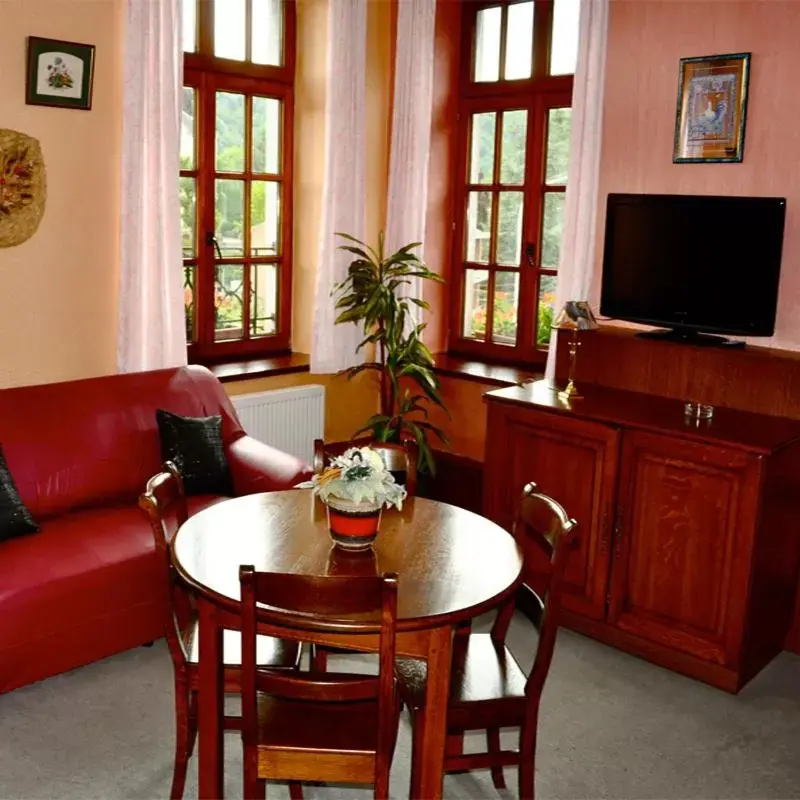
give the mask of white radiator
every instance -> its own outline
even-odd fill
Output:
[[[325,387],[321,385],[310,384],[301,386],[233,396],[232,401],[245,431],[256,439],[311,463],[313,456],[313,443],[315,438],[324,438]]]

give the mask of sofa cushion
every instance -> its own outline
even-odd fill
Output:
[[[39,527],[20,497],[0,446],[0,541],[14,537],[39,531]]]
[[[155,412],[160,434],[162,460],[173,462],[181,474],[186,494],[193,495],[213,493],[232,495],[231,475],[225,455],[221,429],[222,419],[219,415],[204,417],[185,417],[160,409]]]
[[[65,624],[65,619],[86,619],[152,602],[157,593],[156,582],[164,578],[158,574],[152,533],[143,512],[136,505],[127,504],[79,511],[42,522],[39,535],[12,539],[0,544],[0,643],[11,640],[34,639],[52,632]],[[191,514],[225,498],[207,495],[191,499],[189,506]]]

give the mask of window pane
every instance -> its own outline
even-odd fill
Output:
[[[253,172],[276,174],[280,172],[279,161],[281,102],[276,98],[254,97],[252,101],[252,168]]]
[[[492,112],[472,114],[472,132],[469,182],[473,184],[493,183],[496,124],[496,113]]]
[[[279,226],[280,214],[279,183],[273,181],[253,181],[251,185],[251,237],[250,244],[252,256],[274,256],[280,254]]]
[[[182,48],[184,52],[194,52],[196,49],[196,22],[197,0],[182,0]]]
[[[275,264],[253,264],[251,268],[250,327],[250,336],[261,336],[275,334],[277,329],[277,275],[278,269]]]
[[[245,0],[225,0],[221,2],[217,0],[214,4],[214,54],[219,57],[242,61],[246,59],[246,21]]]
[[[187,170],[195,169],[196,165],[195,157],[196,105],[196,99],[195,90],[191,87],[183,87],[182,102],[180,140],[180,168]]]
[[[196,309],[195,304],[196,268],[193,266],[184,266],[184,280],[183,284],[185,312],[185,332],[187,344],[192,343],[196,340]]]
[[[549,343],[551,335],[551,326],[554,315],[554,309],[556,286],[556,276],[542,275],[540,279],[539,294],[539,301],[537,318],[536,341],[537,346],[545,346]]]
[[[524,183],[525,173],[526,142],[527,132],[527,110],[515,110],[503,112],[500,175],[500,183],[514,185],[520,185]]]
[[[505,63],[505,79],[509,80],[529,78],[531,74],[533,47],[534,2],[523,2],[508,6]]]
[[[196,254],[196,183],[194,178],[182,177],[179,180],[179,193],[181,212],[181,231],[183,258],[194,258]]]
[[[469,192],[467,219],[466,260],[471,262],[482,263],[488,263],[490,254],[491,234],[492,198],[491,192]]]
[[[493,7],[480,10],[477,15],[477,20],[474,59],[474,80],[480,82],[499,81],[500,44],[502,11],[500,7]]]
[[[544,209],[542,231],[542,243],[541,266],[555,268],[559,265],[561,242],[563,231],[565,192],[557,193],[549,192],[544,195]]]
[[[579,28],[580,0],[555,0],[554,4],[552,42],[550,58],[550,75],[574,74],[577,60]]]
[[[485,339],[487,310],[487,297],[489,273],[485,270],[475,270],[467,269],[465,273],[465,282],[463,336],[469,338]]]
[[[498,264],[508,266],[518,266],[520,262],[523,216],[523,192],[501,192],[499,196],[498,217],[498,237],[496,259]]]
[[[239,339],[243,338],[243,302],[244,280],[244,265],[239,264],[216,265],[214,301],[215,305],[215,341],[222,341]]]
[[[244,223],[244,182],[236,180],[215,180],[215,234],[223,257],[227,258],[244,255],[243,233]]]
[[[572,108],[558,108],[549,110],[548,121],[547,152],[546,165],[546,175],[545,182],[549,185],[567,185],[570,149]]]
[[[512,346],[516,345],[518,312],[519,288],[519,272],[496,272],[495,277],[495,290],[494,297],[492,342]]]
[[[217,171],[236,172],[243,172],[245,167],[245,96],[241,94],[236,94],[224,92],[216,92],[216,167]]]
[[[282,62],[282,56],[283,0],[252,0],[252,26],[251,59],[253,63],[280,66]]]

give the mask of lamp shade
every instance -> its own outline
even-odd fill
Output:
[[[594,330],[598,328],[598,323],[587,301],[572,301],[566,301],[551,325],[552,328],[563,330]]]

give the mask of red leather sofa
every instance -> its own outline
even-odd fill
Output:
[[[41,527],[41,532],[0,542],[0,693],[5,692],[159,638],[163,630],[155,587],[158,580],[151,533],[137,500],[148,478],[161,468],[160,445],[155,413],[159,407],[185,416],[222,415],[225,448],[236,495],[289,488],[311,474],[304,462],[247,437],[221,384],[204,367],[189,367],[0,390],[0,443],[23,501]],[[214,496],[189,497],[190,514],[218,500]]]

